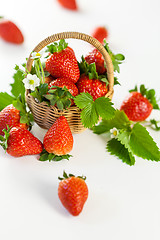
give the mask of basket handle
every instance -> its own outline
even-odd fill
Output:
[[[109,95],[113,94],[114,78],[114,74],[112,61],[108,53],[101,43],[96,39],[89,35],[83,33],[75,32],[64,32],[60,33],[54,34],[46,38],[42,41],[34,48],[32,52],[38,52],[48,45],[49,44],[55,41],[57,41],[61,39],[70,39],[68,38],[79,39],[85,41],[89,43],[99,50],[99,51],[102,55],[106,64],[107,72],[107,76],[109,83],[109,90],[106,96],[111,96]],[[30,55],[27,62],[27,66],[26,66],[29,72],[31,71],[32,63],[33,63],[33,59],[31,59],[31,53]]]

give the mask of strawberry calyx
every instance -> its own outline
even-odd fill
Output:
[[[53,153],[48,153],[44,148],[43,150],[40,154],[39,162],[40,161],[49,161],[49,162],[53,161],[57,162],[62,160],[65,159],[69,160],[70,156],[71,157],[73,156],[68,154],[64,155],[57,155]]]
[[[58,177],[58,179],[62,181],[63,180],[67,179],[71,177],[74,177],[82,179],[85,181],[86,180],[86,176],[81,175],[83,176],[76,176],[72,174],[68,174],[67,176],[67,174],[64,170],[63,172],[63,177]]]
[[[134,89],[129,90],[130,94],[132,92],[140,92],[142,96],[143,96],[148,99],[151,104],[152,104],[153,108],[153,109],[157,109],[160,110],[160,108],[158,104],[158,100],[156,98],[156,94],[154,89],[147,89],[144,84],[140,85],[139,90],[137,86],[137,84]]]
[[[10,135],[10,133],[9,135],[10,129],[13,127],[9,127],[7,124],[7,129],[3,129],[2,131],[4,132],[4,136],[0,135],[0,144],[3,148],[5,151],[7,149],[8,145],[7,141],[8,143],[8,139]]]
[[[66,48],[67,48],[68,44],[69,43],[66,43],[65,39],[62,39],[58,42],[60,43],[54,42],[54,43],[47,46],[46,52],[50,52],[52,54],[56,52],[60,52]]]
[[[107,79],[107,75],[99,75],[97,71],[96,70],[96,64],[94,63],[90,63],[92,64],[87,63],[83,55],[81,58],[81,62],[78,63],[80,71],[80,74],[84,74],[88,76],[90,80],[91,79],[99,79],[101,81],[106,83],[106,85],[107,87],[109,83]]]
[[[71,105],[71,99],[75,98],[73,96],[65,86],[63,88],[61,87],[56,86],[52,86],[48,92],[48,94],[45,94],[44,97],[49,100],[51,105],[54,106],[56,105],[60,111],[61,110],[66,109],[70,107]]]
[[[116,72],[120,73],[120,72],[119,64],[123,63],[121,62],[125,60],[125,56],[123,54],[117,53],[119,54],[114,54],[109,47],[109,45],[106,41],[104,38],[104,47],[109,54],[111,58],[114,70],[114,72]]]

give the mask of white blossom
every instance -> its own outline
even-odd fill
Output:
[[[110,128],[111,138],[116,138],[119,132],[117,129],[117,128],[113,127],[115,128],[111,129]]]
[[[27,76],[23,81],[24,84],[26,89],[29,89],[33,91],[36,89],[34,88],[40,85],[40,79],[35,75],[37,74],[31,75],[33,74],[28,74]]]
[[[31,57],[31,59],[36,59],[41,58],[42,54],[41,54],[38,52],[32,52]]]

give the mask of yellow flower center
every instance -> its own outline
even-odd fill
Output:
[[[40,56],[42,55],[38,52],[37,54],[36,52],[36,56]]]
[[[34,84],[34,80],[29,80],[29,84],[32,85]]]
[[[115,136],[117,135],[117,131],[115,130],[113,133],[114,137]]]

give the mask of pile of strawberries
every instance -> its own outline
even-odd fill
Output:
[[[66,44],[64,39],[57,44],[52,44],[47,47],[49,52],[48,57],[45,63],[45,69],[48,73],[48,76],[44,79],[48,86],[48,92],[45,96],[46,99],[50,100],[51,104],[55,105],[61,109],[69,107],[75,103],[72,98],[83,92],[88,92],[93,98],[95,100],[100,97],[105,96],[108,90],[108,83],[99,79],[99,75],[105,75],[107,71],[104,63],[104,59],[97,49],[93,49],[85,58],[83,57],[81,62],[78,63],[73,49]],[[43,139],[43,143],[30,132],[27,124],[20,122],[20,111],[18,110],[11,104],[4,108],[0,113],[0,138],[1,144],[8,154],[15,157],[20,157],[26,155],[40,154],[40,161],[50,160],[58,161],[62,159],[67,159],[71,156],[69,154],[73,147],[73,137],[69,126],[67,120],[64,116],[60,116],[46,133]],[[88,196],[88,189],[83,177],[76,177],[71,174],[68,175],[64,172],[62,180],[59,185],[58,191],[58,195],[65,208],[74,216],[78,215],[82,210]],[[143,121],[149,116],[153,108],[152,103],[136,89],[131,94],[128,99],[123,102],[121,108],[126,114],[130,120],[137,121]],[[53,94],[58,88],[63,89],[70,93],[66,98],[61,99],[62,91],[58,97]],[[145,91],[146,95],[150,95]],[[93,66],[93,73],[91,66]]]

